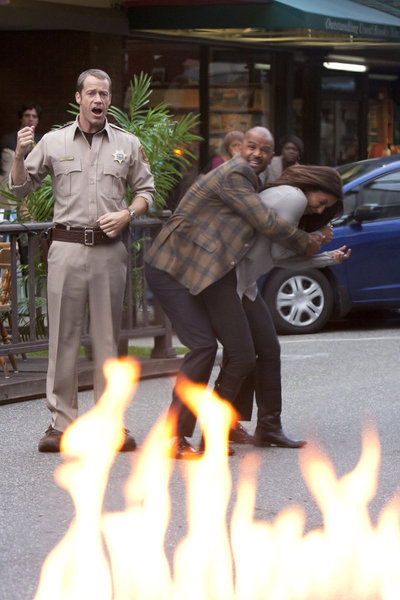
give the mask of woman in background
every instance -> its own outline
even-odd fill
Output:
[[[214,169],[234,156],[240,154],[242,144],[244,137],[244,133],[240,131],[231,131],[226,134],[223,140],[222,145],[222,151],[221,155],[215,156],[212,160],[211,169]]]

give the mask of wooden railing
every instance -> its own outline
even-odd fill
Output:
[[[44,269],[40,278],[37,263],[43,260],[40,242],[40,233],[51,227],[51,223],[8,223],[3,221],[0,225],[0,241],[9,241],[11,248],[11,303],[9,330],[10,344],[0,344],[0,355],[15,354],[41,351],[48,349],[46,289],[46,277]],[[145,251],[169,214],[169,211],[162,211],[155,217],[138,219],[130,229],[130,251],[123,317],[120,339],[120,353],[125,355],[129,341],[140,338],[153,338],[151,357],[166,358],[176,356],[172,344],[172,335],[170,323],[148,289],[143,272],[143,258]],[[27,246],[28,265],[21,265],[18,240],[22,235]],[[82,333],[82,343],[90,354],[90,339],[87,326]]]

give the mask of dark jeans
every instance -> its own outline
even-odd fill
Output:
[[[257,432],[280,428],[281,399],[280,346],[268,308],[259,295],[254,302],[245,297],[241,301],[236,291],[236,274],[233,270],[195,297],[168,274],[146,264],[145,268],[146,278],[154,294],[160,302],[181,342],[190,349],[184,359],[178,378],[181,374],[197,383],[208,383],[214,363],[217,348],[216,337],[224,346],[224,359],[215,387],[218,394],[232,404],[241,415],[251,414],[254,388],[258,407]],[[191,437],[196,422],[195,417],[174,393],[170,409],[178,413],[178,435]]]
[[[153,267],[146,263],[145,268],[146,279],[154,295],[158,300],[167,316],[171,322],[176,334],[180,340],[189,350],[183,360],[178,378],[183,375],[193,382],[207,385],[213,368],[217,349],[216,335],[213,330],[201,298],[192,294],[176,280],[167,273]],[[196,418],[193,414],[179,398],[174,391],[170,411],[177,414],[177,435],[182,436],[192,436],[196,423]]]
[[[241,301],[236,291],[236,272],[232,270],[222,278],[208,287],[199,295],[204,301],[212,327],[224,349],[223,363],[215,387],[220,396],[231,402],[243,419],[250,419],[254,388],[256,393],[256,400],[258,411],[256,432],[260,432],[280,429],[281,395],[280,346],[268,307],[258,294],[254,302],[245,296]]]

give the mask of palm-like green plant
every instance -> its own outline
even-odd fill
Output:
[[[39,222],[51,221],[53,212],[53,208],[54,202],[51,179],[50,175],[47,175],[38,189],[30,194],[22,200],[15,197],[7,187],[0,190],[0,195],[7,200],[7,207],[18,211],[18,220],[22,222],[30,221]],[[2,204],[0,200],[0,205]]]
[[[128,114],[112,105],[109,109],[109,113],[120,127],[136,135],[141,142],[149,161],[151,170],[154,177],[156,192],[154,205],[158,208],[165,206],[168,194],[180,179],[184,171],[196,157],[189,149],[192,143],[203,139],[193,132],[199,124],[199,115],[188,113],[177,120],[172,116],[167,105],[163,102],[152,108],[148,106],[151,93],[151,77],[142,72],[139,76],[135,75],[130,84],[130,97]]]

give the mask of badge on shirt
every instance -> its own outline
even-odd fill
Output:
[[[127,156],[124,152],[123,150],[117,150],[113,153],[114,161],[118,161],[119,163],[120,164],[126,160]]]
[[[149,160],[142,146],[143,145],[140,145],[138,150],[142,160],[146,163],[149,164]]]

